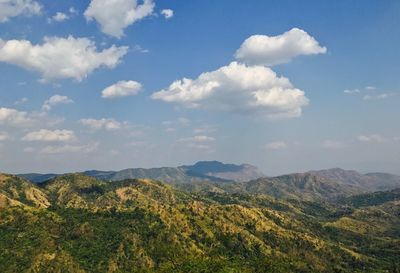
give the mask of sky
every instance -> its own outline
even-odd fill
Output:
[[[266,175],[273,175],[336,167],[367,172],[388,172],[400,174],[400,2],[371,0],[323,1],[195,0],[191,1],[129,0],[0,0],[0,171],[12,173],[41,172],[69,172],[93,169],[110,170],[139,167],[180,166],[202,160],[217,160],[229,163],[248,163],[258,166]]]

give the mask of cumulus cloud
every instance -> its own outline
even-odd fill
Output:
[[[114,45],[101,51],[97,50],[95,43],[87,38],[76,38],[69,36],[68,38],[50,37],[46,37],[43,44],[33,45],[30,41],[24,40],[12,40],[4,41],[0,39],[0,61],[18,66],[28,70],[37,71],[42,75],[42,79],[46,81],[57,79],[74,79],[78,81],[82,80],[95,70],[101,67],[113,68],[119,63],[121,58],[127,53],[128,47],[118,47]]]
[[[278,77],[275,72],[269,68],[262,66],[249,66],[235,62],[228,65],[211,72],[202,73],[198,78],[193,80],[185,78],[174,82],[167,88],[153,94],[151,98],[170,102],[179,103],[189,107],[215,108],[229,111],[247,114],[256,112],[271,118],[282,118],[297,117],[301,115],[302,108],[308,104],[308,100],[305,96],[304,92],[294,87],[286,77]]]
[[[288,144],[287,146],[286,142],[282,141],[273,141],[275,142],[271,142],[265,145],[265,148],[271,150],[279,150],[287,148]]]
[[[310,55],[327,53],[326,47],[321,47],[317,41],[305,31],[298,28],[294,28],[278,36],[254,35],[246,39],[237,51],[235,55],[235,58],[248,64],[265,65],[270,66],[289,62],[292,58],[302,55]]]
[[[23,137],[22,140],[25,141],[31,141],[50,142],[65,142],[72,141],[76,139],[75,133],[73,131],[67,130],[54,130],[40,129],[42,130],[31,132],[30,132]]]
[[[38,2],[30,0],[1,0],[0,3],[0,23],[8,21],[11,17],[15,17],[20,15],[24,15],[28,16],[33,15],[39,15],[41,12],[41,6]]]
[[[32,120],[28,115],[26,112],[19,111],[15,109],[2,107],[1,109],[0,107],[0,123],[1,125],[22,126],[31,124]]]
[[[102,98],[113,98],[120,97],[133,96],[137,94],[141,91],[142,87],[143,86],[139,83],[135,81],[120,81],[106,88],[102,91]]]
[[[54,95],[44,102],[42,109],[44,111],[49,111],[55,106],[61,104],[66,104],[73,103],[73,100],[72,100],[66,96],[58,95]]]
[[[91,3],[84,13],[85,17],[88,21],[95,20],[99,23],[103,33],[119,38],[124,35],[124,29],[130,25],[152,14],[155,6],[152,0],[145,0],[140,5],[138,0],[91,0]]]
[[[174,15],[174,11],[171,9],[163,9],[161,12],[162,15],[167,19],[169,19],[173,17]]]
[[[115,130],[121,129],[123,126],[124,125],[120,122],[114,119],[108,119],[104,118],[102,119],[81,119],[79,122],[83,125],[93,130],[98,130],[102,129],[110,131]]]

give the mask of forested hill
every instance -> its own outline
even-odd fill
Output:
[[[0,174],[0,272],[383,272],[398,272],[400,249],[400,201],[392,197],[380,198],[381,202],[358,206],[349,201],[343,206],[297,199],[281,199],[264,194],[236,193],[201,191],[191,193],[179,190],[170,185],[146,179],[135,179],[110,182],[78,174],[70,174],[57,177],[38,185],[13,175]],[[358,198],[371,198],[367,195]]]

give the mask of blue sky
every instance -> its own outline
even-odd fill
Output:
[[[7,172],[64,172],[91,169],[113,170],[134,167],[174,166],[213,159],[229,162],[254,164],[270,175],[332,167],[355,169],[363,172],[378,171],[400,173],[400,81],[398,64],[400,60],[400,1],[392,1],[151,1],[118,0],[113,9],[106,7],[108,1],[56,1],[24,0],[19,2],[6,0],[0,8],[0,170]],[[191,79],[186,84],[182,78]]]

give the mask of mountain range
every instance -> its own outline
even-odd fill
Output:
[[[234,164],[226,164],[216,161],[200,161],[193,165],[188,165],[176,167],[169,167],[151,168],[147,169],[143,168],[131,168],[118,171],[102,171],[94,170],[84,171],[82,174],[105,180],[114,181],[135,178],[145,178],[162,181],[168,183],[174,184],[187,183],[199,181],[226,182],[240,182],[247,181],[265,176],[257,167],[247,164],[238,165]],[[20,174],[18,175],[35,183],[40,183],[60,175],[52,173],[45,174],[35,173],[30,173],[26,174]]]
[[[94,170],[82,172],[82,174],[107,181],[116,181],[139,178],[155,180],[174,185],[181,189],[189,191],[208,191],[232,193],[237,192],[244,192],[252,194],[266,194],[277,198],[328,201],[334,201],[343,197],[377,191],[385,191],[400,188],[400,176],[386,173],[374,173],[362,174],[352,170],[345,170],[337,168],[284,175],[269,178],[256,167],[248,164],[227,164],[216,161],[201,161],[194,164],[176,167],[144,168],[132,168],[119,171],[102,171]],[[42,183],[61,174],[20,174],[19,176],[36,183]]]

